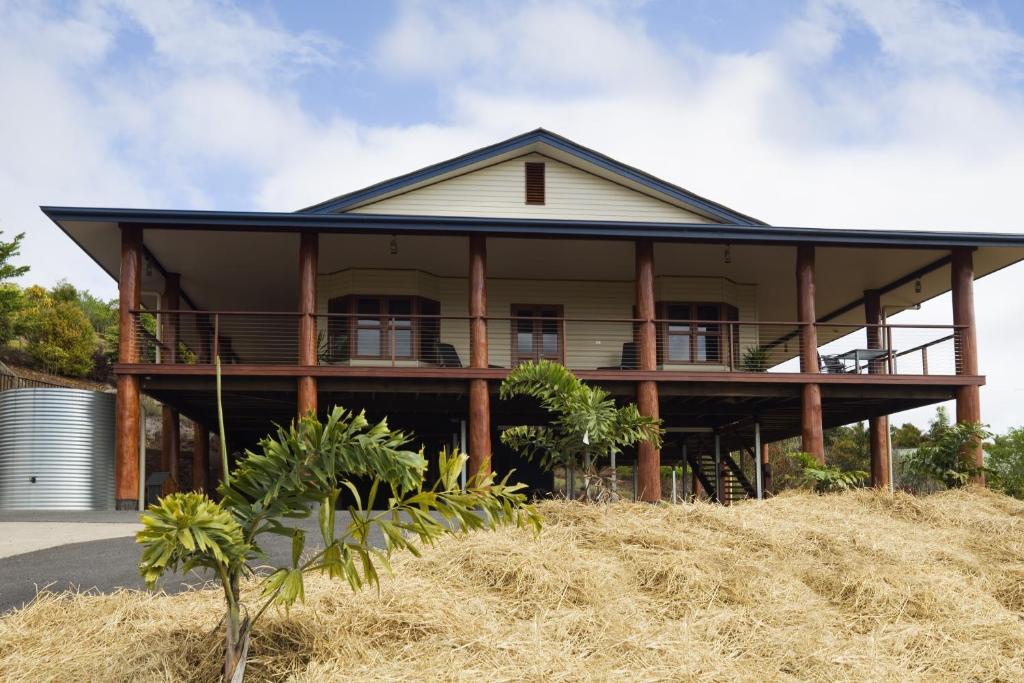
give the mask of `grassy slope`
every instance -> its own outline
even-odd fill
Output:
[[[319,581],[308,589],[308,605],[268,618],[256,631],[249,680],[541,680],[1024,680],[1024,503],[983,491],[945,493],[923,498],[859,491],[837,496],[792,495],[725,508],[702,504],[667,507],[628,505],[605,507],[545,503],[546,529],[539,538],[513,530],[448,540],[419,559],[403,558],[380,591],[353,595],[344,587]],[[219,598],[210,592],[168,597],[126,593],[109,596],[43,596],[28,608],[0,619],[0,671],[4,680],[126,680],[211,680],[217,675]]]

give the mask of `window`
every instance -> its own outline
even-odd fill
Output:
[[[559,362],[563,361],[562,307],[555,305],[517,305],[512,305],[512,361],[514,365],[533,360],[547,359]]]
[[[326,353],[328,362],[344,361],[353,358],[365,359],[430,360],[434,358],[439,337],[440,323],[438,318],[421,316],[439,316],[440,303],[414,296],[349,295],[331,300],[328,305],[329,313],[342,315],[330,317],[328,324],[328,336],[326,347],[321,349],[321,356]]]
[[[738,353],[739,340],[734,326],[721,323],[738,320],[737,310],[733,306],[717,303],[673,303],[659,302],[657,306],[659,322],[658,331],[658,357],[660,363],[694,363],[729,364]]]
[[[545,164],[541,162],[525,162],[525,203],[529,205],[545,205]]]

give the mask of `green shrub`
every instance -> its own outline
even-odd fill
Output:
[[[955,425],[933,429],[935,437],[923,444],[916,450],[907,455],[904,461],[904,467],[912,475],[939,483],[948,488],[956,488],[964,486],[972,479],[981,475],[984,471],[984,467],[977,464],[973,458],[973,453],[978,446],[992,435],[985,426],[977,423],[960,422]]]

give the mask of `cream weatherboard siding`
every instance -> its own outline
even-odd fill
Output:
[[[625,321],[633,317],[634,282],[630,281],[532,280],[488,278],[488,335],[490,364],[506,367],[511,363],[512,322],[508,319],[514,304],[561,305],[566,319],[564,332],[566,363],[576,369],[591,369],[619,365],[623,343],[632,341],[632,324],[628,322],[600,322],[615,319]],[[440,277],[417,270],[351,269],[320,276],[318,282],[318,311],[326,313],[329,299],[350,294],[397,295],[418,295],[440,301],[442,317],[441,340],[454,346],[463,364],[469,364],[468,283],[466,278]],[[718,278],[692,277],[656,277],[656,298],[660,301],[691,301],[728,303],[737,307],[741,321],[757,321],[757,303],[755,287]],[[741,326],[740,352],[758,344],[757,326]]]
[[[650,196],[542,155],[532,154],[503,162],[350,210],[350,212],[401,215],[422,215],[554,219],[709,223],[714,222],[686,209]],[[525,166],[526,161],[538,161],[546,163],[546,203],[542,205],[526,205],[525,200]]]

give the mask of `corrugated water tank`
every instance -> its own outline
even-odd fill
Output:
[[[67,388],[26,388],[0,392],[0,510],[38,509],[95,510],[114,510],[114,462],[115,394]]]

